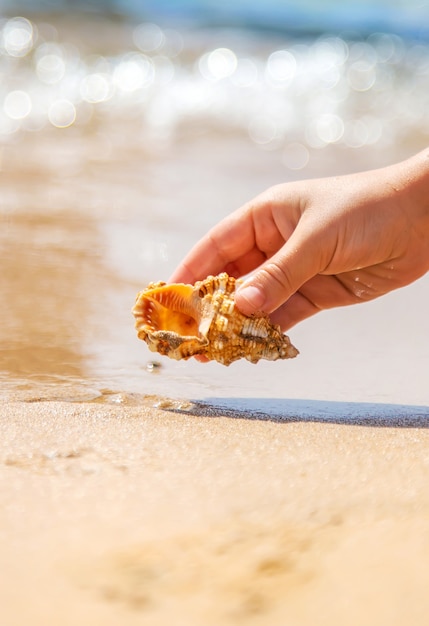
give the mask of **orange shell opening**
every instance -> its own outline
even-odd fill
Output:
[[[135,309],[139,310],[141,323],[146,326],[146,330],[159,331],[167,331],[176,333],[183,336],[198,336],[199,316],[199,312],[194,303],[192,297],[193,289],[191,285],[166,285],[142,293],[137,301]]]

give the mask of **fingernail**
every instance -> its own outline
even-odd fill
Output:
[[[253,285],[247,285],[245,284],[237,290],[237,296],[239,296],[239,300],[244,301],[246,308],[248,307],[253,311],[257,311],[262,310],[263,306],[265,302],[265,297],[261,290],[257,287]],[[238,304],[240,309],[239,302]]]

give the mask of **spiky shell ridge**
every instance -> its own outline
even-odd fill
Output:
[[[295,357],[298,353],[287,336],[283,334],[278,326],[272,324],[267,316],[248,317],[242,314],[235,306],[234,295],[238,281],[225,273],[215,276],[210,276],[194,285],[157,283],[150,283],[147,288],[138,294],[133,311],[135,317],[138,337],[145,341],[151,350],[175,359],[185,359],[197,355],[203,355],[210,360],[215,360],[227,366],[242,357],[256,364],[260,359],[275,360]]]

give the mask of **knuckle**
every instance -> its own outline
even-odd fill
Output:
[[[282,201],[283,184],[277,184],[269,187],[265,192],[265,198],[267,202],[271,205],[275,205]]]
[[[267,282],[275,286],[282,292],[286,291],[289,292],[292,284],[291,277],[289,272],[287,266],[281,266],[277,263],[269,262],[261,269],[261,273],[264,277],[263,282]]]

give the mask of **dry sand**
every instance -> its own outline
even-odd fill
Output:
[[[394,420],[391,427],[297,421],[261,420],[257,416],[205,415],[203,408],[164,403],[165,409],[153,408],[154,399],[125,396],[114,407],[107,396],[93,402],[8,402],[1,410],[0,448],[0,548],[2,563],[0,592],[1,626],[135,625],[225,625],[245,623],[259,625],[424,625],[429,619],[429,435],[427,417],[415,422],[415,428]]]

